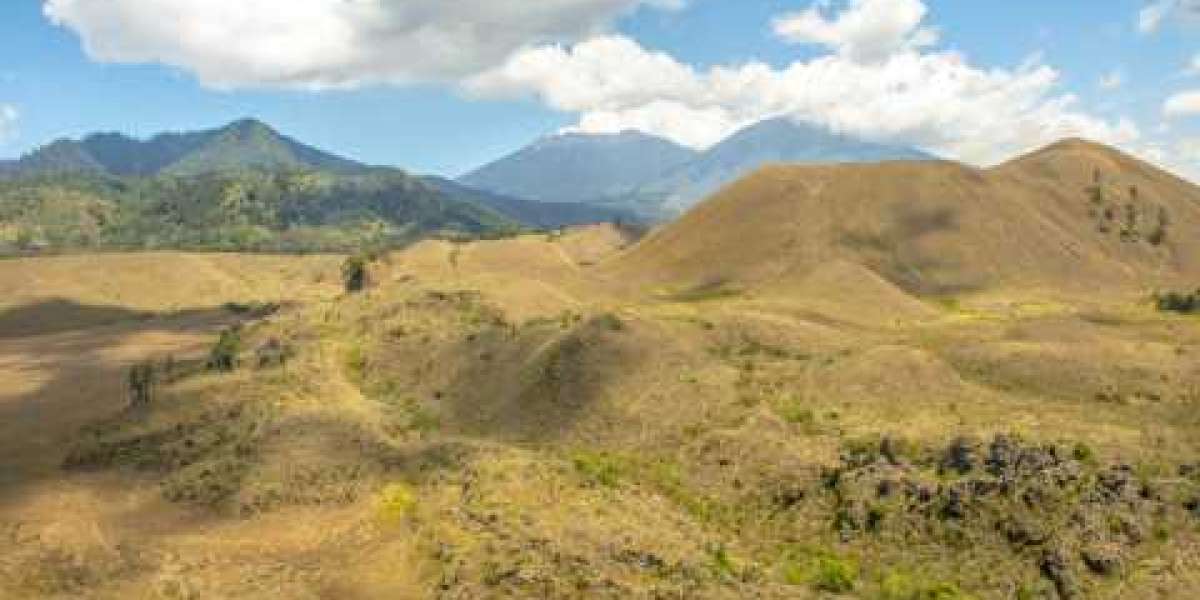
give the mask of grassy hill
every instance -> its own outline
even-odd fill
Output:
[[[986,171],[947,162],[896,162],[866,165],[768,167],[730,186],[676,222],[662,228],[611,266],[614,274],[627,279],[676,286],[698,285],[719,281],[737,285],[768,281],[797,282],[828,261],[845,260],[868,267],[907,291],[919,294],[957,295],[1000,286],[1075,290],[1126,288],[1135,290],[1180,284],[1200,278],[1200,241],[1186,233],[1200,227],[1200,188],[1111,149],[1081,141],[1067,141]]]
[[[1171,279],[1196,287],[1194,187],[1103,147],[1069,141],[985,172],[947,163],[768,169],[748,178],[638,244],[612,225],[470,242],[424,240],[370,263],[365,291],[345,293],[338,258],[152,253],[0,260],[0,535],[0,589],[14,597],[380,598],[820,598],[989,600],[1200,596],[1200,332],[1194,315],[1160,312],[1146,291]],[[1168,233],[1157,238],[1155,213],[1123,224],[1120,212],[1134,197],[1170,211]]]

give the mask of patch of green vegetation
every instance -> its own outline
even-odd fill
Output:
[[[363,291],[366,287],[368,282],[368,268],[369,262],[366,256],[359,254],[355,254],[345,259],[341,266],[341,276],[345,292],[351,294]]]
[[[709,567],[715,577],[726,582],[738,578],[739,569],[724,544],[714,544],[709,546],[708,550],[709,558]]]
[[[234,326],[221,332],[218,340],[210,351],[208,362],[208,368],[215,371],[230,372],[238,368],[242,346],[241,327]]]
[[[610,312],[606,312],[594,318],[593,322],[600,327],[609,331],[618,332],[625,330],[627,325],[615,314]]]
[[[795,586],[809,586],[816,590],[836,594],[845,594],[856,590],[860,573],[858,562],[852,558],[841,556],[823,547],[811,546],[792,546],[784,549],[783,558],[779,564],[779,574],[785,584]]]
[[[783,395],[775,400],[772,404],[773,409],[784,421],[797,426],[806,434],[813,435],[820,433],[821,429],[816,412],[809,406],[794,395]]]
[[[486,209],[451,200],[398,170],[379,169],[350,174],[305,170],[242,170],[126,178],[84,173],[51,173],[0,181],[0,252],[24,252],[39,248],[78,250],[111,249],[175,249],[276,252],[349,252],[366,246],[395,247],[444,231],[468,238],[495,237],[520,233],[520,226]]]
[[[615,488],[628,476],[630,466],[627,459],[611,454],[586,451],[577,451],[572,457],[572,462],[577,472],[591,485]]]
[[[1155,301],[1157,309],[1162,312],[1171,312],[1190,315],[1193,314],[1200,314],[1200,289],[1191,293],[1171,292],[1155,295]]]
[[[416,493],[409,485],[402,483],[393,483],[384,487],[378,498],[377,513],[380,519],[385,522],[394,524],[400,522],[412,513],[417,503]]]
[[[972,600],[971,596],[961,590],[957,584],[946,582],[930,581],[909,571],[899,570],[890,570],[885,573],[880,581],[878,593],[873,597],[877,600]]]
[[[662,299],[670,302],[687,303],[698,303],[725,299],[740,296],[745,292],[723,278],[709,281],[678,291],[665,293],[660,295]]]
[[[368,353],[362,342],[353,342],[345,351],[343,358],[343,365],[348,376],[354,381],[360,383],[365,381],[369,364]]]
[[[840,594],[852,592],[856,587],[858,575],[858,567],[855,562],[833,556],[821,556],[814,559],[809,576],[809,584],[817,590]]]

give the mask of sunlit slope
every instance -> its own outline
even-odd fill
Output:
[[[766,168],[723,190],[673,224],[663,228],[606,267],[615,278],[664,285],[705,285],[717,281],[752,284],[798,281],[823,264],[840,258],[866,266],[905,290],[920,294],[954,294],[996,287],[1048,288],[1056,290],[1137,289],[1200,277],[1200,245],[1184,233],[1200,227],[1200,188],[1109,148],[1080,141],[1064,142],[988,171],[948,162],[898,162],[866,165],[780,166]]]

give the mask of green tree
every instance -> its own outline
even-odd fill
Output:
[[[356,293],[362,291],[366,287],[368,280],[368,259],[363,254],[356,254],[346,259],[343,263],[341,269],[341,274],[346,293]]]

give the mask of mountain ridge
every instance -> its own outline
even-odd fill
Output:
[[[931,160],[933,155],[911,148],[874,143],[836,133],[786,117],[775,117],[746,126],[710,148],[699,152],[645,133],[633,132],[597,135],[570,133],[544,138],[461,177],[458,182],[492,192],[514,194],[531,199],[579,202],[623,209],[650,220],[665,220],[678,216],[707,195],[765,165],[775,163],[875,162],[885,160]],[[645,147],[652,150],[665,142],[678,149],[665,162],[661,156],[639,156]],[[614,150],[626,155],[618,161],[608,156]],[[594,170],[602,170],[606,178],[597,177]]]
[[[302,143],[253,118],[244,118],[220,127],[192,132],[164,132],[145,139],[138,139],[119,132],[98,132],[76,139],[65,138],[53,141],[8,164],[4,171],[16,176],[55,173],[88,173],[127,177],[139,177],[161,175],[195,175],[228,170],[251,169],[313,169],[345,174],[366,172],[370,166],[332,154]]]

